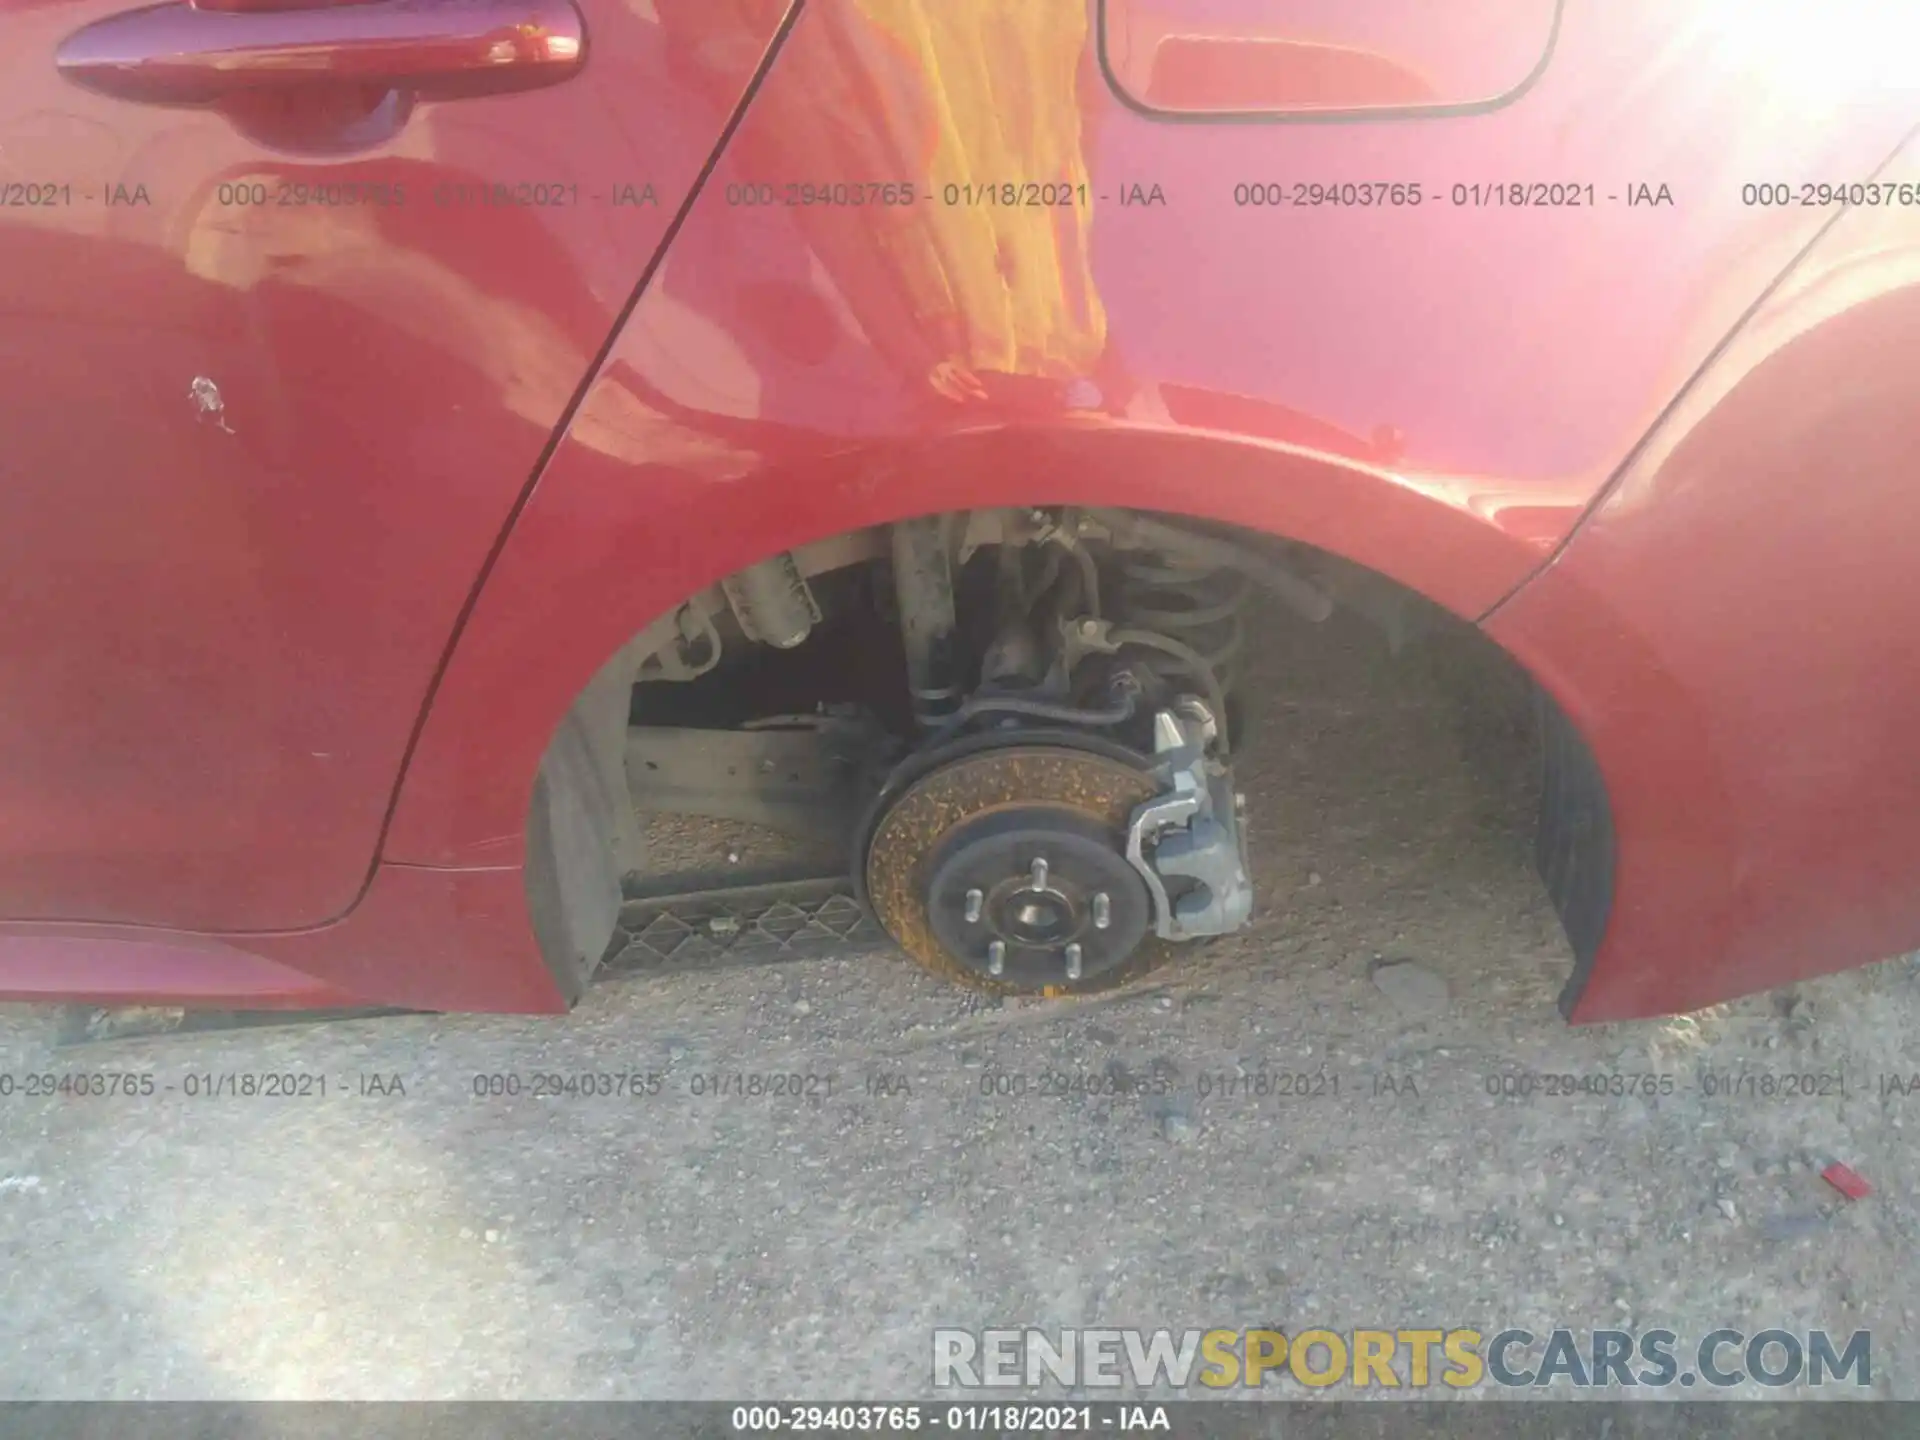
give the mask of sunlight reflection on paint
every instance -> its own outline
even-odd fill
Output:
[[[1920,88],[1920,7],[1911,0],[1696,0],[1683,44],[1703,64],[1728,76],[1764,76],[1774,104],[1813,120],[1857,100],[1864,89]]]

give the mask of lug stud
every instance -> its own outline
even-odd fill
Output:
[[[1030,882],[1030,888],[1035,891],[1044,891],[1047,887],[1049,868],[1048,862],[1044,856],[1036,858],[1032,861],[1029,874]]]
[[[983,911],[984,894],[979,888],[967,890],[965,898],[964,916],[967,923],[974,924],[980,921]]]
[[[1078,942],[1068,943],[1065,949],[1066,971],[1067,979],[1078,980],[1082,974],[1082,947]]]
[[[1109,928],[1111,923],[1111,905],[1109,895],[1105,892],[1097,892],[1092,899],[1092,915],[1095,928],[1102,930]]]
[[[990,975],[999,976],[1004,972],[1005,964],[1006,945],[1003,940],[996,939],[989,944],[988,951],[988,970]]]

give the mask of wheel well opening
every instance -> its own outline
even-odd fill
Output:
[[[1218,729],[1218,747],[1256,797],[1257,867],[1281,895],[1321,874],[1316,838],[1341,832],[1371,878],[1347,892],[1359,898],[1392,886],[1408,854],[1440,853],[1469,835],[1468,857],[1534,855],[1576,951],[1575,985],[1603,930],[1613,871],[1604,790],[1577,734],[1515,662],[1472,625],[1384,576],[1307,545],[1159,512],[1036,505],[953,512],[842,534],[768,558],[692,595],[633,639],[581,698],[592,766],[574,760],[570,810],[604,815],[606,795],[622,796],[629,820],[600,837],[612,860],[576,889],[582,947],[606,924],[609,869],[616,875],[615,909],[668,896],[841,879],[859,870],[875,797],[912,754],[972,736],[1045,731],[1152,756],[1155,718],[1177,703],[1196,704]],[[552,897],[559,869],[581,866],[579,841],[530,867]],[[630,938],[624,919],[608,927],[612,951]],[[1478,882],[1465,860],[1450,882],[1470,887]],[[1540,833],[1531,848],[1525,835],[1537,809]]]

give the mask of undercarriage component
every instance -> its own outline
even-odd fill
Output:
[[[883,789],[863,844],[865,893],[881,924],[908,953],[938,972],[990,989],[1046,994],[1107,984],[1139,971],[1162,952],[1153,940],[1184,941],[1227,933],[1246,924],[1253,905],[1238,804],[1230,772],[1216,753],[1217,725],[1206,704],[1190,694],[1152,716],[1156,753],[1150,758],[1106,741],[1062,731],[992,731],[912,756]]]
[[[785,650],[803,643],[823,615],[792,555],[783,553],[728,576],[720,583],[745,636]]]
[[[897,523],[892,527],[891,538],[895,594],[914,713],[922,729],[937,726],[952,713],[960,697],[958,658],[955,652],[956,614],[952,566],[946,521],[940,516]]]
[[[1124,723],[1135,714],[1134,689],[1130,684],[1114,684],[1109,704],[1098,709],[1078,707],[1017,695],[977,694],[962,704],[932,738],[935,743],[977,718],[986,716],[1017,717],[1066,725],[1105,727]]]
[[[1155,715],[1155,745],[1159,768],[1170,788],[1136,810],[1128,824],[1126,857],[1153,896],[1156,933],[1165,940],[1178,941],[1230,933],[1250,918],[1253,898],[1245,852],[1241,797],[1234,791],[1229,770],[1207,754],[1216,733],[1214,717],[1191,698]]]
[[[1139,695],[1143,688],[1142,675],[1154,681],[1151,701],[1167,699],[1168,682],[1155,662],[1160,656],[1170,657],[1175,668],[1172,678],[1198,684],[1206,689],[1211,717],[1224,717],[1229,699],[1221,681],[1204,656],[1183,641],[1138,627],[1117,628],[1110,622],[1084,617],[1059,622],[1063,663],[1070,673],[1088,655],[1118,656],[1131,646],[1135,653],[1128,664],[1110,673],[1109,690],[1117,692],[1114,697]],[[1214,719],[1209,739],[1223,756],[1229,751],[1225,723]],[[1144,664],[1141,660],[1140,650],[1150,652]],[[1148,742],[1157,742],[1157,732]]]
[[[1138,632],[1175,642],[1174,646],[1147,644],[1170,658],[1190,682],[1213,688],[1216,705],[1224,706],[1233,695],[1245,635],[1242,617],[1252,585],[1243,571],[1171,551],[1121,553],[1117,562],[1122,578],[1117,611],[1124,616],[1124,628],[1115,638],[1123,643],[1144,643]]]
[[[1146,888],[1114,849],[1102,824],[1063,806],[1028,805],[979,816],[954,828],[929,860],[926,903],[932,929],[948,954],[981,973],[1031,990],[1096,977],[1124,963],[1147,933],[1152,912]]]
[[[725,649],[711,616],[700,606],[689,602],[675,611],[670,632],[658,647],[650,650],[640,660],[634,675],[635,682],[659,681],[690,682],[717,668]]]
[[[889,935],[932,968],[998,991],[1051,991],[1111,983],[1175,941],[1227,933],[1247,922],[1252,894],[1228,763],[1240,716],[1230,708],[1255,580],[1313,619],[1324,618],[1330,600],[1274,550],[1208,528],[1129,512],[1052,505],[937,515],[882,526],[765,560],[696,595],[652,633],[636,678],[694,680],[635,694],[626,746],[633,802],[639,809],[744,823],[807,839],[810,859],[848,865]],[[698,829],[664,826],[681,854]]]
[[[1224,758],[1239,714],[1231,708],[1255,577],[1282,591],[1289,602],[1315,619],[1324,618],[1331,602],[1309,582],[1251,546],[1130,512],[1068,509],[1007,511],[993,528],[969,522],[963,530],[968,545],[995,544],[997,577],[990,596],[982,594],[977,569],[966,577],[976,582],[961,593],[972,606],[967,653],[978,657],[978,687],[967,693],[951,720],[933,731],[937,743],[977,716],[1004,727],[1008,715],[1100,728],[1143,753],[1152,751],[1151,715],[1186,694],[1202,694],[1216,720],[1215,750]],[[991,600],[992,624],[978,623]]]
[[[857,899],[845,875],[837,877],[805,879],[629,899],[621,911],[614,949],[602,968],[611,975],[766,964],[826,955],[842,956],[885,946],[885,935]]]
[[[819,841],[831,863],[844,864],[847,840],[879,780],[874,768],[890,753],[887,734],[869,715],[826,715],[777,717],[734,729],[634,725],[626,733],[626,772],[633,805],[640,811],[699,815],[748,823]]]
[[[1241,571],[1302,617],[1315,623],[1325,622],[1334,611],[1334,601],[1324,590],[1285,564],[1252,547],[1218,535],[1206,534],[1147,515],[1129,511],[1097,509],[1083,513],[1080,525],[1090,533],[1106,533],[1118,548],[1158,550]]]
[[[1155,783],[1138,757],[1128,758],[1116,747],[1092,750],[1052,736],[1025,743],[990,744],[980,738],[931,763],[921,756],[918,777],[890,789],[865,847],[864,879],[867,899],[887,932],[913,957],[939,973],[994,991],[1053,993],[1108,984],[1141,967],[1128,962],[1153,958],[1142,944],[1152,918],[1145,886],[1124,858],[1125,831],[1132,813],[1155,794]]]

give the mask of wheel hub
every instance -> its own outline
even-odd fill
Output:
[[[921,769],[883,800],[865,849],[866,896],[885,928],[907,952],[936,970],[990,989],[1020,992],[1060,991],[1118,978],[1153,927],[1152,902],[1144,882],[1125,857],[1126,829],[1133,810],[1157,793],[1143,762],[1063,745],[1029,743],[964,753]]]
[[[1151,920],[1150,901],[1144,884],[1098,823],[1066,806],[1036,805],[987,814],[955,827],[930,859],[925,903],[934,934],[955,960],[981,976],[1030,988],[1087,980],[1121,964],[1145,936]]]

